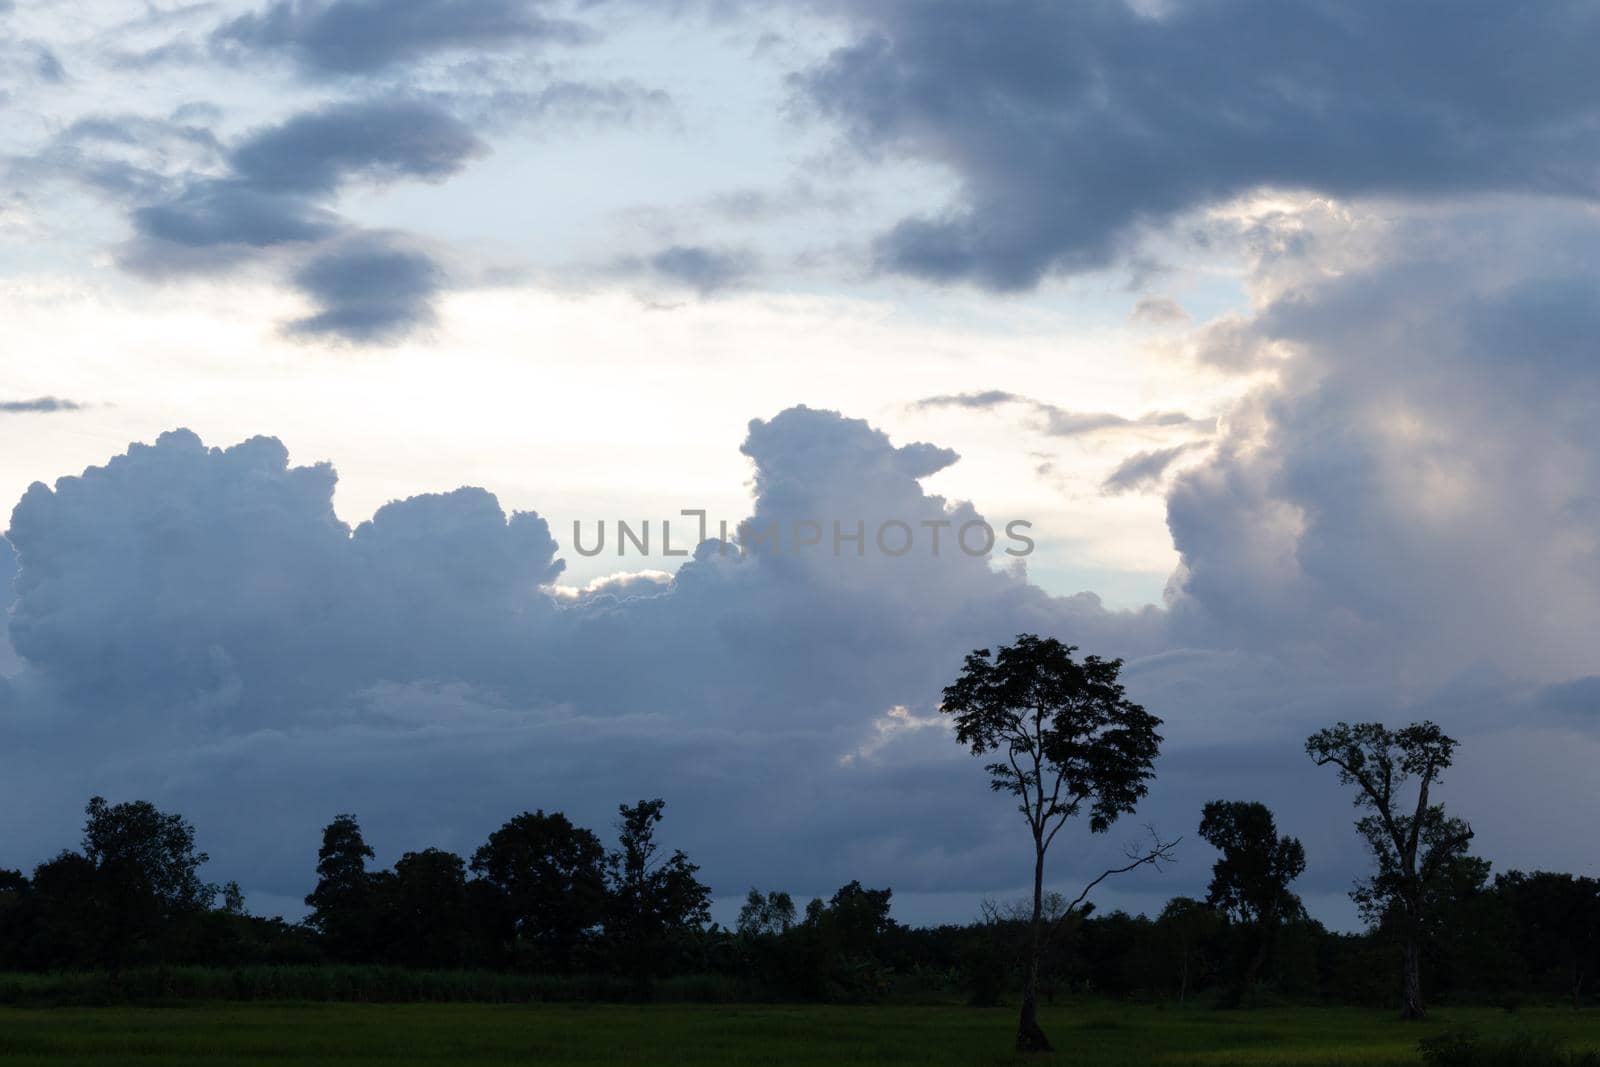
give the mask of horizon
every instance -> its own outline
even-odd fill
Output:
[[[849,881],[893,890],[894,917],[921,925],[976,920],[981,902],[1031,893],[1028,838],[939,708],[967,653],[1035,632],[1124,663],[1127,694],[1165,722],[1150,793],[1102,835],[1074,821],[1051,852],[1046,884],[1075,894],[1149,824],[1184,842],[1175,866],[1134,871],[1095,890],[1096,908],[1154,914],[1173,896],[1203,897],[1216,853],[1195,831],[1208,801],[1261,801],[1307,853],[1295,892],[1330,930],[1365,928],[1349,889],[1372,865],[1346,787],[1306,756],[1306,737],[1336,722],[1436,722],[1461,745],[1436,791],[1495,868],[1600,874],[1600,860],[1574,846],[1600,819],[1592,769],[1600,759],[1600,179],[1600,82],[1590,70],[1600,15],[1578,3],[1335,6],[1258,0],[969,3],[830,0],[227,0],[208,4],[0,0],[0,506],[0,868],[31,870],[74,841],[83,799],[145,800],[194,822],[216,878],[238,880],[253,911],[299,917],[326,820],[357,812],[383,867],[413,848],[469,853],[514,812],[557,809],[606,836],[616,804],[665,797],[665,839],[697,862],[725,925],[750,887],[822,898]]]

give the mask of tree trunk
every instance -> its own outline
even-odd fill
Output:
[[[1045,1052],[1054,1050],[1037,1020],[1037,1001],[1039,969],[1042,952],[1042,915],[1044,852],[1042,847],[1036,842],[1036,861],[1034,879],[1032,916],[1030,926],[1030,946],[1028,964],[1026,969],[1016,1046],[1018,1052]]]
[[[1182,948],[1179,1000],[1180,1007],[1185,1003],[1189,971],[1189,951],[1186,945]]]
[[[1422,1020],[1425,1016],[1421,984],[1421,952],[1420,939],[1415,931],[1407,931],[1403,948],[1403,999],[1401,1015],[1402,1020]]]

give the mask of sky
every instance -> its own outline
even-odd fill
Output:
[[[356,812],[384,863],[431,844],[467,854],[509,815],[541,807],[607,831],[621,802],[666,797],[665,839],[698,861],[724,912],[751,886],[824,896],[849,879],[892,888],[903,921],[963,921],[1027,883],[1027,832],[940,720],[937,701],[968,651],[1036,631],[1124,661],[1129,693],[1165,721],[1157,778],[1140,810],[1099,837],[1080,827],[1055,848],[1049,880],[1072,895],[1150,825],[1185,840],[1178,864],[1104,886],[1099,906],[1145,910],[1204,889],[1213,855],[1193,832],[1208,799],[1264,800],[1308,851],[1301,896],[1331,926],[1356,923],[1346,892],[1366,864],[1348,797],[1302,753],[1306,735],[1336,721],[1435,719],[1463,745],[1440,794],[1497,866],[1600,872],[1580,850],[1600,814],[1590,779],[1600,751],[1600,299],[1600,10],[1585,2],[1238,0],[670,0],[0,0],[0,496],[8,505],[0,567],[0,865],[27,868],[74,841],[86,797],[147,798],[193,819],[217,880],[238,879],[258,913],[299,915],[323,823]],[[779,550],[695,545],[705,524],[778,529]],[[914,535],[904,554],[873,541],[887,523]],[[617,523],[653,532],[647,552],[619,541]]]

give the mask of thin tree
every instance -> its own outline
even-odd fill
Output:
[[[1161,740],[1156,730],[1161,721],[1125,696],[1119,677],[1122,661],[1089,656],[1075,661],[1076,647],[1022,633],[1009,647],[976,650],[966,657],[961,675],[943,691],[942,711],[954,717],[957,740],[976,755],[995,754],[1002,757],[987,765],[993,791],[1013,794],[1031,833],[1034,855],[1032,907],[1028,927],[1028,953],[1016,1045],[1019,1052],[1048,1051],[1052,1048],[1037,1020],[1039,969],[1046,934],[1043,914],[1046,853],[1063,825],[1073,816],[1087,812],[1092,833],[1103,833],[1146,794]],[[1156,838],[1151,850],[1096,878],[1078,898],[1079,902],[1105,877],[1168,858],[1174,845]]]
[[[374,850],[366,843],[355,814],[339,814],[324,829],[316,868],[319,879],[312,893],[303,898],[311,911],[306,923],[320,934],[327,949],[337,959],[348,961],[364,959],[370,951],[375,922],[374,883],[365,863],[375,856]]]
[[[1425,1016],[1421,977],[1421,954],[1431,906],[1452,866],[1463,857],[1474,833],[1466,822],[1446,815],[1443,805],[1430,802],[1430,791],[1451,764],[1457,742],[1428,720],[1391,731],[1380,723],[1340,724],[1310,736],[1305,751],[1320,766],[1335,765],[1342,784],[1356,786],[1355,806],[1369,812],[1355,823],[1373,855],[1377,869],[1371,877],[1358,883],[1351,895],[1369,922],[1391,921],[1398,925],[1402,947],[1402,1019],[1419,1020]],[[1413,778],[1416,782],[1415,806],[1407,813],[1402,791]]]
[[[1303,904],[1288,886],[1305,871],[1305,851],[1300,841],[1287,835],[1279,836],[1271,810],[1259,802],[1215,801],[1205,804],[1198,834],[1221,853],[1213,868],[1213,876],[1208,888],[1207,903],[1247,930],[1254,945],[1233,989],[1237,1000],[1255,984],[1266,963],[1282,921],[1303,916]]]
[[[655,828],[662,819],[665,801],[658,798],[619,806],[618,849],[608,856],[609,913],[604,932],[622,954],[624,965],[641,985],[647,984],[649,976],[668,962],[670,943],[677,935],[702,928],[710,919],[711,890],[695,877],[699,869],[680,849],[663,858],[655,838]]]

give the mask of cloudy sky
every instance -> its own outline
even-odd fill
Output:
[[[1308,847],[1304,897],[1325,922],[1354,922],[1344,891],[1364,863],[1347,798],[1301,754],[1304,735],[1335,720],[1435,718],[1464,745],[1443,791],[1497,865],[1597,871],[1571,844],[1593,836],[1600,741],[1600,76],[1600,10],[1585,0],[1336,3],[1325,0],[573,0],[0,0],[0,497],[14,506],[0,553],[0,866],[29,867],[72,840],[86,796],[146,797],[192,816],[218,879],[238,878],[258,911],[298,913],[323,822],[356,811],[386,861],[429,844],[467,852],[516,810],[555,807],[604,829],[619,801],[666,796],[667,830],[724,898],[756,885],[822,895],[851,878],[893,887],[902,919],[967,919],[982,896],[1017,894],[1027,875],[1024,828],[938,721],[935,701],[967,650],[1035,630],[1126,661],[1130,691],[1167,723],[1158,780],[1140,814],[1102,838],[1064,837],[1051,875],[1063,888],[1099,871],[1146,822],[1191,838],[1177,867],[1124,880],[1101,903],[1139,909],[1203,889],[1212,854],[1192,836],[1204,800],[1263,799]],[[991,524],[1002,536],[989,557],[946,549],[665,554],[693,541],[687,509],[727,523]],[[652,524],[651,554],[616,555],[617,520]],[[1005,524],[1031,522],[1032,553],[1008,557]],[[605,521],[613,542],[591,557],[572,544]]]

